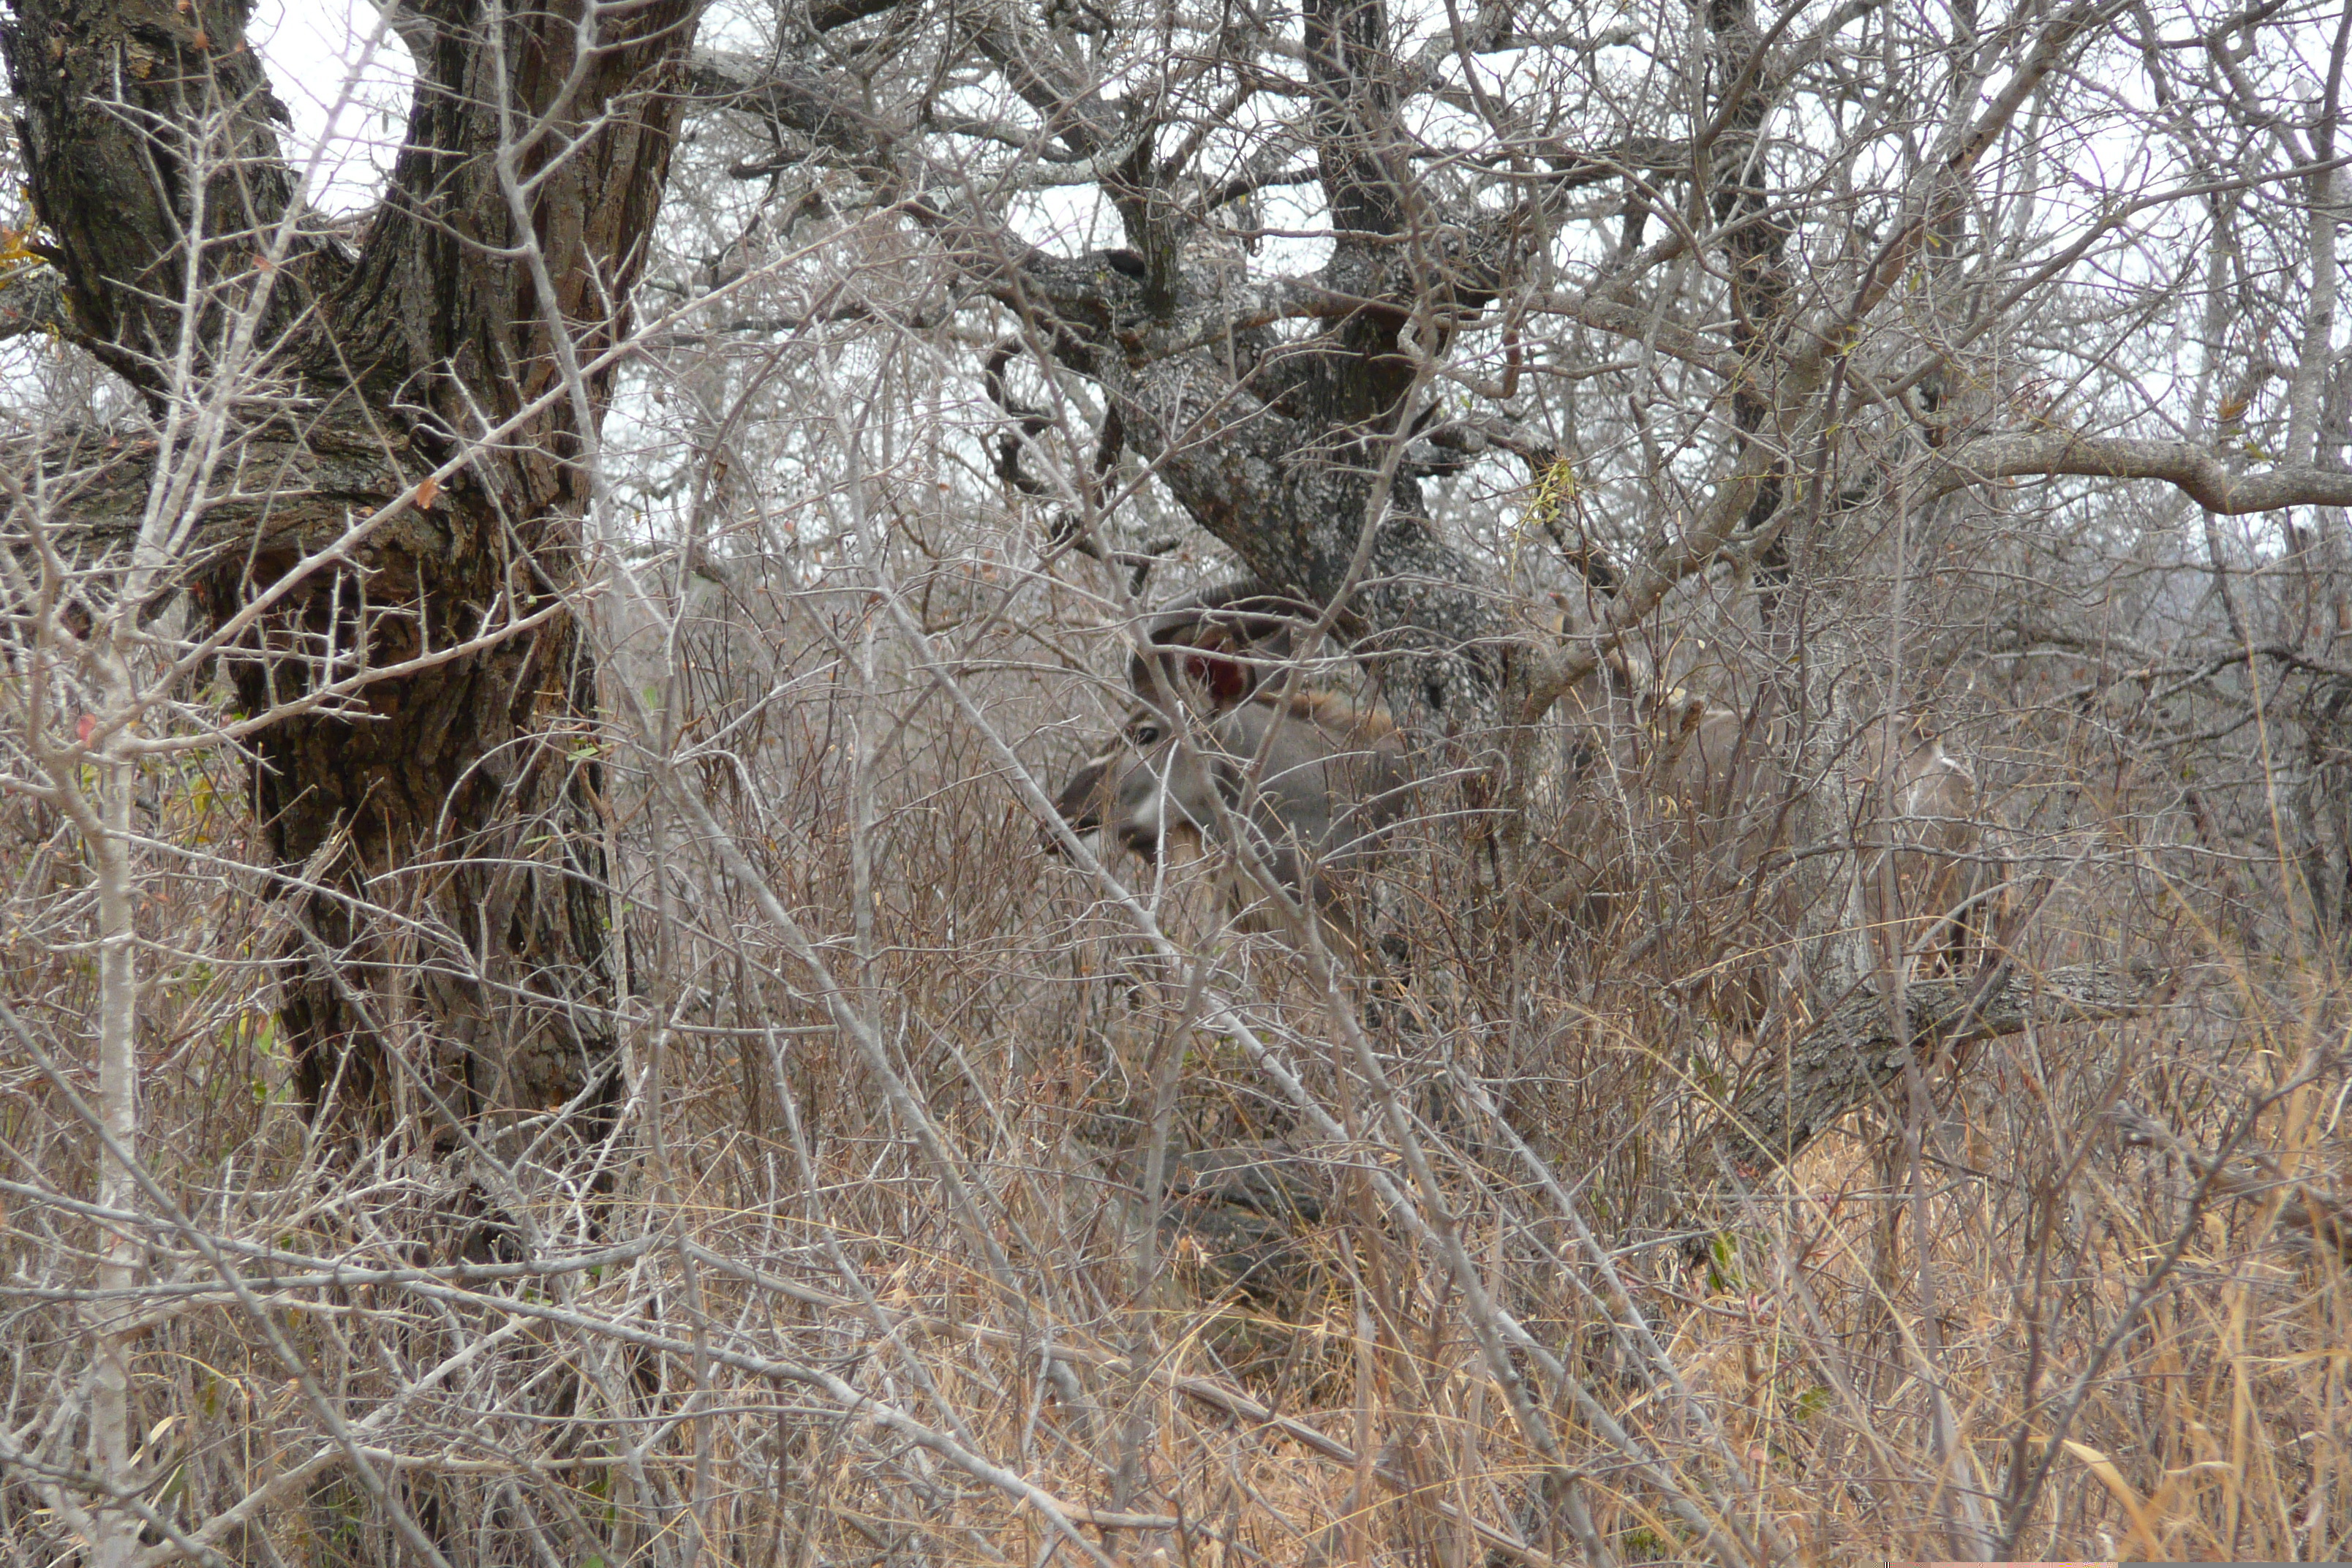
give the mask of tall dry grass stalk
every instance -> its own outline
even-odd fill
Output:
[[[1559,923],[1479,930],[1459,821],[1433,807],[1386,868],[1414,940],[1375,966],[1234,931],[1196,868],[1047,855],[1027,785],[1074,754],[1071,681],[1038,654],[1066,645],[1039,601],[941,653],[912,607],[967,581],[882,577],[730,585],[758,615],[643,602],[677,656],[612,743],[612,904],[633,968],[619,1129],[588,1152],[525,1124],[455,1147],[426,1118],[357,1158],[310,1131],[271,1040],[260,884],[225,867],[247,828],[216,770],[142,764],[116,824],[11,807],[6,1152],[6,1562],[49,1563],[79,1548],[70,1497],[111,1497],[139,1524],[121,1560],[393,1563],[435,1550],[448,1563],[1274,1563],[1845,1562],[1884,1553],[2322,1558],[2343,1543],[2345,1268],[2322,1205],[2340,1188],[2341,980],[2322,959],[2233,948],[2201,891],[2144,849],[2075,861],[2067,898],[2023,933],[2029,967],[2121,949],[2191,975],[2165,1011],[2122,1024],[2035,1027],[1929,1073],[1926,1104],[1866,1110],[1773,1180],[1720,1200],[1682,1235],[1681,1147],[1756,1046],[1709,979],[1738,911],[1700,899],[1647,944]],[[108,1017],[107,910],[129,910],[143,956],[135,1047],[149,1192],[126,1188],[73,1104],[119,1105],[120,1070],[32,1050]],[[2130,842],[2127,779],[2048,843]],[[81,1449],[120,1396],[128,1453]]]

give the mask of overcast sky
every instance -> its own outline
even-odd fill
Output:
[[[320,154],[309,196],[314,207],[343,215],[369,207],[387,175],[405,126],[413,69],[408,51],[366,0],[257,0],[247,34],[267,65],[274,91],[290,111],[295,126],[286,154],[298,170]]]

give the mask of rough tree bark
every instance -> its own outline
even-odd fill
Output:
[[[1391,447],[1429,423],[1421,369],[1456,321],[1490,302],[1525,252],[1530,210],[1496,215],[1451,210],[1416,189],[1397,116],[1398,86],[1411,68],[1392,52],[1388,17],[1379,0],[1310,0],[1301,18],[1315,170],[1338,235],[1331,259],[1313,277],[1251,289],[1228,268],[1202,264],[1194,245],[1207,215],[1189,168],[1151,159],[1155,122],[1149,103],[1107,104],[1062,73],[1036,40],[984,30],[980,43],[1076,154],[1113,163],[1103,186],[1122,221],[1129,249],[1058,257],[1014,240],[982,216],[944,200],[917,205],[965,267],[1028,323],[1033,352],[1094,382],[1113,412],[1111,437],[1150,462],[1194,521],[1230,548],[1263,586],[1335,607],[1339,632],[1381,668],[1393,704],[1431,729],[1456,731],[1491,713],[1506,620],[1482,567],[1439,535],[1423,499],[1417,463],[1390,461]],[[756,114],[813,146],[819,161],[856,166],[880,184],[919,187],[927,175],[914,135],[863,110],[850,83],[813,67],[705,58],[697,82],[714,104]],[[1286,320],[1318,324],[1304,342],[1269,330]],[[1588,169],[1562,187],[1601,178]]]
[[[1022,283],[1042,282],[1055,325],[1107,328],[1062,358],[1091,374],[1113,400],[1126,442],[1156,468],[1192,518],[1234,552],[1259,582],[1339,609],[1341,630],[1362,653],[1407,653],[1383,672],[1392,703],[1443,728],[1480,711],[1495,683],[1494,648],[1479,647],[1503,627],[1483,571],[1437,534],[1412,466],[1393,463],[1387,449],[1425,415],[1419,363],[1441,348],[1450,320],[1490,301],[1517,258],[1499,226],[1445,211],[1415,194],[1396,113],[1399,62],[1379,0],[1310,0],[1302,17],[1316,169],[1338,240],[1319,279],[1321,329],[1305,342],[1280,342],[1259,328],[1186,352],[1135,353],[1127,344],[1184,331],[1190,318],[1232,311],[1213,272],[1182,266],[1183,234],[1157,217],[1173,193],[1149,188],[1150,168],[1121,207],[1129,243],[1144,257],[1141,278],[1026,258]]]
[[[605,928],[593,662],[562,599],[578,584],[582,521],[611,373],[596,357],[621,336],[664,184],[697,7],[688,0],[607,8],[574,0],[512,11],[489,0],[441,0],[401,17],[419,76],[390,192],[353,247],[299,213],[271,120],[281,115],[245,37],[247,6],[227,0],[16,0],[4,33],[33,200],[69,304],[68,334],[142,392],[161,422],[204,402],[212,375],[236,374],[256,392],[230,408],[219,459],[185,495],[152,496],[153,443],[94,454],[86,442],[39,454],[64,504],[10,531],[64,523],[95,563],[158,503],[176,507],[199,633],[278,593],[222,656],[247,715],[306,702],[318,685],[424,658],[427,667],[362,683],[355,697],[283,716],[254,734],[256,813],[293,919],[282,988],[284,1033],[303,1096],[356,1131],[405,1125],[446,1141],[449,1118],[502,1118],[597,1095],[611,1052],[615,967]],[[313,558],[355,520],[383,512],[379,524],[331,560]],[[436,663],[431,655],[487,636],[488,644]]]
[[[1733,422],[1744,467],[1759,475],[1740,531],[1759,536],[1772,524],[1785,499],[1789,430],[1771,428],[1786,408],[1772,385],[1793,300],[1786,253],[1792,223],[1770,187],[1767,126],[1772,108],[1773,79],[1769,43],[1757,24],[1753,0],[1709,0],[1706,23],[1718,46],[1710,63],[1714,75],[1714,121],[1697,139],[1709,168],[1710,206],[1721,235],[1729,278],[1733,323],[1729,341],[1742,369],[1731,390]],[[1790,567],[1785,532],[1775,533],[1759,552],[1757,566],[1768,627]]]
[[[2166,976],[2098,963],[2067,966],[2032,975],[2006,963],[1985,974],[1915,979],[1904,988],[1906,1038],[1897,1037],[1885,998],[1866,993],[1852,995],[1781,1053],[1764,1052],[1748,1080],[1734,1092],[1715,1130],[1694,1143],[1689,1170],[1696,1191],[1713,1187],[1717,1159],[1753,1176],[1785,1163],[1847,1113],[1895,1090],[1913,1052],[1959,1051],[1971,1043],[2021,1032],[2033,1022],[2046,1026],[2124,1017],[2154,1010],[2166,1001]]]

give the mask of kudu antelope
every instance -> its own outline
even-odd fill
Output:
[[[1227,594],[1198,596],[1160,612],[1146,628],[1151,653],[1131,658],[1129,676],[1137,704],[1108,746],[1083,764],[1059,794],[1055,809],[1076,833],[1100,835],[1120,848],[1154,860],[1180,837],[1227,851],[1223,890],[1243,929],[1281,929],[1286,922],[1267,910],[1263,889],[1240,863],[1245,847],[1289,897],[1300,900],[1332,930],[1360,935],[1359,884],[1376,863],[1412,788],[1402,740],[1385,718],[1328,689],[1292,689],[1282,670],[1302,608],[1263,595]]]
[[[1735,1011],[1760,1010],[1789,943],[1824,922],[1807,919],[1801,860],[1824,869],[1831,862],[1803,852],[1799,837],[1824,830],[1846,837],[1854,847],[1848,874],[1809,895],[1842,900],[1832,924],[1866,937],[1872,969],[1899,963],[1908,974],[1960,969],[1977,962],[2008,879],[2002,833],[1969,771],[1930,731],[1888,720],[1864,726],[1841,761],[1855,815],[1843,825],[1822,821],[1805,797],[1822,784],[1794,772],[1787,725],[1756,711],[1740,711],[1674,685],[1640,658],[1613,648],[1602,666],[1559,704],[1564,755],[1555,805],[1537,831],[1557,868],[1544,901],[1583,926],[1647,946],[1678,920],[1722,921],[1726,945],[1752,956],[1728,991]]]
[[[1939,735],[1925,725],[1905,725],[1889,718],[1865,731],[1859,778],[1858,901],[1863,927],[1871,935],[1873,965],[1901,964],[1906,974],[1966,970],[1982,958],[2011,875],[2004,838],[1981,796],[1974,773],[1947,751]]]

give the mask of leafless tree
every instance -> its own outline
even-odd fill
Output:
[[[683,0],[387,7],[374,42],[415,62],[408,124],[379,203],[355,222],[313,210],[238,4],[12,0],[4,31],[27,213],[0,247],[0,337],[25,367],[0,476],[6,1083],[27,1109],[0,1129],[12,1370],[0,1447],[0,1558],[103,1563],[901,1561],[1781,1561],[1851,1555],[1877,1530],[1931,1552],[2332,1550],[2341,1388],[2295,1362],[2335,1310],[2273,1276],[2339,1268],[2342,966],[2352,951],[2352,359],[2337,342],[2345,18],[2313,4],[1664,5],[867,1],[709,11]],[[1129,696],[1185,706],[1144,651],[1153,605],[1187,591],[1295,606],[1265,690],[1341,687],[1401,726],[1423,794],[1380,862],[1402,939],[1354,948],[1293,906],[1271,942],[1236,932],[1179,864],[1097,855],[1052,807],[1054,773]],[[2207,1451],[2240,1418],[2180,1396],[2187,1363],[2315,1446],[2303,1468]],[[1204,838],[1266,908],[1297,892],[1239,832]],[[1924,888],[1966,888],[1971,942],[1912,952],[1903,932],[1948,929]],[[1855,1113],[1891,1137],[1860,1179],[1822,1150]],[[1734,769],[1675,772],[1696,728]],[[1969,783],[1913,801],[1916,757]]]

